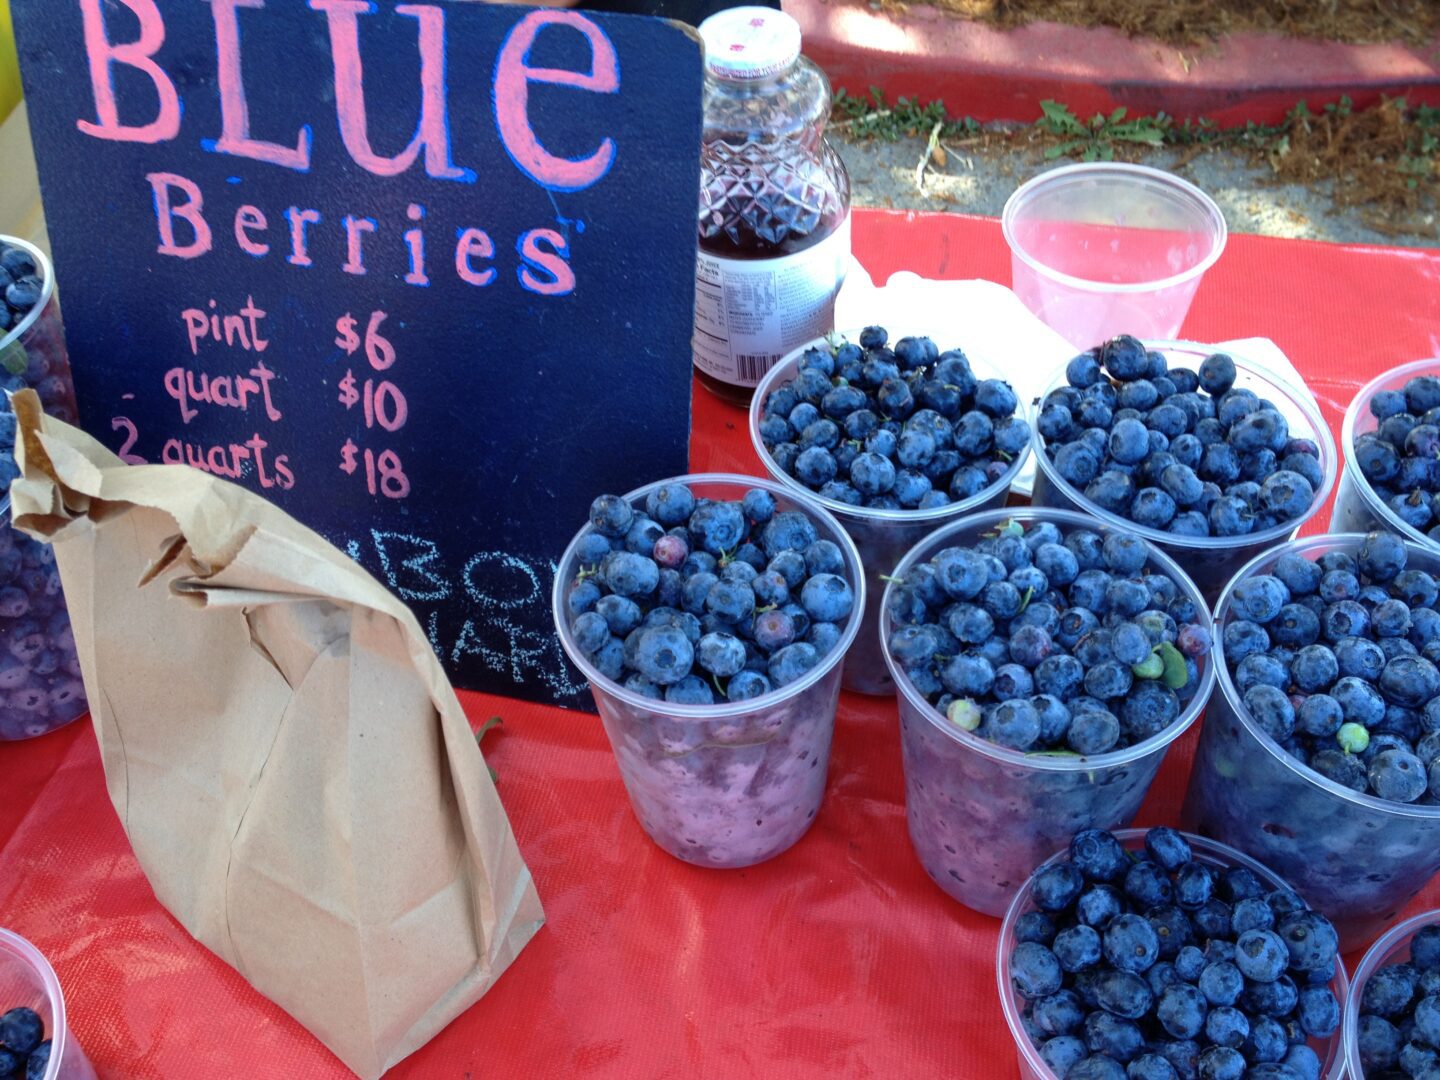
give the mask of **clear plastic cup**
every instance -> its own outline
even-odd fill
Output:
[[[1036,316],[1080,349],[1122,333],[1167,340],[1177,336],[1203,274],[1220,257],[1227,239],[1226,221],[1213,200],[1196,186],[1162,170],[1136,165],[1109,162],[1069,165],[1042,173],[1013,192],[1002,210],[1002,231],[1012,253],[1012,289]]]
[[[1338,458],[1334,441],[1311,392],[1294,385],[1260,365],[1229,352],[1236,365],[1236,388],[1248,389],[1272,403],[1286,419],[1293,438],[1308,438],[1317,444],[1323,480],[1308,511],[1299,518],[1264,531],[1238,537],[1186,537],[1139,525],[1100,507],[1060,476],[1044,447],[1044,439],[1032,425],[1032,439],[1036,464],[1032,501],[1035,505],[1075,510],[1150,540],[1184,566],[1210,606],[1241,566],[1259,554],[1293,537],[1325,504],[1334,485],[1338,469]],[[1164,353],[1171,365],[1196,369],[1216,349],[1194,343],[1146,341],[1147,348]],[[1042,397],[1066,383],[1063,368]]]
[[[1334,550],[1357,551],[1365,537],[1354,533],[1300,539],[1261,554],[1238,573],[1216,606],[1216,647],[1213,657],[1220,684],[1201,735],[1182,814],[1186,828],[1238,848],[1274,868],[1335,925],[1345,951],[1356,949],[1372,939],[1440,870],[1440,807],[1399,803],[1356,792],[1322,776],[1290,756],[1250,719],[1224,660],[1222,637],[1238,582],[1270,571],[1281,554],[1291,551],[1312,559]],[[1440,553],[1408,543],[1408,566],[1440,575]]]
[[[1380,968],[1409,961],[1411,942],[1416,933],[1427,926],[1440,924],[1440,910],[1432,910],[1413,917],[1395,926],[1382,935],[1366,952],[1356,970],[1352,983],[1352,990],[1343,1012],[1343,1040],[1344,1056],[1351,1080],[1365,1080],[1358,1045],[1358,1025],[1364,988],[1370,977]]]
[[[1410,379],[1420,375],[1440,374],[1440,359],[1427,359],[1408,363],[1384,373],[1363,387],[1354,397],[1344,416],[1341,443],[1344,459],[1331,520],[1331,530],[1338,532],[1369,532],[1377,529],[1395,533],[1417,544],[1436,547],[1436,542],[1403,521],[1380,499],[1355,463],[1354,444],[1358,437],[1376,431],[1378,422],[1370,410],[1370,401],[1380,391],[1401,389]]]
[[[773,494],[779,511],[803,511],[815,524],[819,538],[833,541],[842,551],[856,603],[835,647],[804,677],[757,699],[704,706],[677,705],[645,698],[603,675],[580,650],[573,635],[565,595],[579,568],[577,544],[590,530],[588,525],[571,543],[559,562],[552,599],[558,633],[565,652],[588,680],[636,816],[651,839],[669,854],[695,865],[720,868],[745,867],[776,856],[798,842],[814,821],[823,797],[840,684],[841,661],[861,625],[865,589],[858,552],[837,522],[820,507],[767,480],[731,474],[698,474],[659,481],[625,495],[627,501],[642,508],[648,493],[665,484],[682,483],[698,497],[737,500],[750,488],[761,488]]]
[[[941,525],[967,515],[1003,506],[1028,457],[1029,449],[1021,450],[1004,475],[969,499],[928,510],[888,510],[857,507],[819,496],[781,469],[766,448],[759,430],[765,401],[772,389],[796,376],[802,355],[811,348],[827,346],[828,338],[817,338],[794,350],[773,367],[757,388],[749,411],[751,443],[769,475],[789,491],[824,507],[843,526],[859,551],[867,579],[867,603],[860,632],[844,663],[843,688],[868,695],[887,696],[895,692],[895,685],[882,654],[877,631],[885,580],[908,550]],[[951,331],[910,328],[894,333],[893,337],[928,335],[938,342],[955,335]],[[1002,373],[972,358],[969,364],[978,379],[1000,378],[1012,382]],[[1015,412],[1034,428],[1026,403],[1020,399]],[[837,332],[847,340],[858,341],[860,328]]]
[[[34,1009],[44,1023],[45,1037],[52,1041],[51,1056],[43,1080],[95,1080],[96,1074],[73,1032],[67,1025],[64,998],[58,978],[43,954],[24,938],[8,930],[0,929],[0,1012],[22,1006]]]
[[[28,386],[35,388],[47,413],[68,423],[76,423],[78,416],[72,377],[55,288],[53,267],[43,251],[29,243],[14,237],[0,236],[0,243],[24,250],[31,258],[44,285],[41,299],[23,319],[6,333],[0,334],[0,388],[13,391]]]
[[[1084,828],[1114,829],[1130,824],[1172,744],[1202,715],[1214,686],[1213,662],[1207,657],[1200,660],[1200,684],[1175,721],[1164,731],[1134,746],[1089,758],[1020,753],[956,727],[929,704],[885,648],[884,656],[897,685],[908,829],[914,849],[929,876],[952,898],[979,912],[999,917],[1033,869]],[[1066,532],[1082,527],[1104,535],[1119,531],[1080,514],[1032,507],[1019,507],[972,515],[930,536],[906,556],[894,573],[896,581],[947,546],[971,544],[1006,521],[1051,522]],[[1151,544],[1148,570],[1171,578],[1196,605],[1200,626],[1211,627],[1207,606],[1192,581],[1173,560]],[[888,644],[891,630],[886,588],[878,636]]]
[[[1022,1020],[1023,1002],[1011,983],[1009,959],[1016,945],[1015,926],[1021,916],[1036,909],[1028,879],[1015,895],[1004,916],[997,953],[997,980],[1002,1009],[1016,1045],[1019,1070],[1022,1080],[1057,1080],[1026,1033]],[[1217,868],[1246,867],[1273,889],[1290,888],[1286,881],[1262,864],[1227,846],[1198,836],[1187,835],[1195,861]],[[1310,1040],[1309,1044],[1321,1059],[1323,1080],[1344,1080],[1346,1063],[1341,1036],[1339,1032],[1327,1040]],[[1343,1010],[1359,994],[1357,989],[1352,996],[1343,961],[1337,961],[1335,977],[1330,986]],[[1127,849],[1142,850],[1146,829],[1127,829],[1114,833]],[[1044,864],[1069,861],[1068,842]]]
[[[0,500],[0,740],[17,740],[40,736],[72,722],[86,712],[88,707],[76,645],[52,548],[12,528],[10,521],[10,499]]]

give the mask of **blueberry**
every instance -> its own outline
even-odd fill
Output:
[[[1090,882],[1112,882],[1124,877],[1131,864],[1131,858],[1121,843],[1110,833],[1097,829],[1084,829],[1074,835],[1069,848],[1071,861]]]
[[[1128,381],[1145,377],[1150,370],[1151,361],[1142,343],[1131,335],[1120,335],[1106,342],[1101,348],[1101,360],[1106,370],[1115,378],[1122,381]]]
[[[44,1025],[39,1015],[33,1010],[27,1007],[11,1008],[0,1017],[0,1045],[11,1050],[22,1058],[31,1054],[41,1045],[44,1032]]]
[[[689,674],[694,657],[694,649],[690,641],[683,631],[673,626],[655,626],[641,632],[636,655],[636,666],[642,675],[661,686],[677,682]]]
[[[1209,963],[1202,972],[1198,981],[1198,987],[1213,1006],[1234,1006],[1244,988],[1244,977],[1238,967],[1233,963],[1223,960]],[[1221,1041],[1214,1039],[1212,1034],[1212,1041]]]
[[[1054,994],[1062,988],[1063,972],[1059,961],[1051,950],[1036,942],[1025,942],[1016,946],[1010,957],[1011,980],[1017,992],[1031,1000]]]
[[[1117,746],[1122,735],[1120,723],[1110,712],[1101,710],[1088,710],[1073,716],[1066,737],[1067,747],[1083,756],[1093,756],[1109,752]]]
[[[1432,924],[1417,931],[1411,941],[1411,963],[1418,969],[1425,972],[1440,971],[1440,924]]]
[[[813,620],[827,622],[841,622],[848,618],[853,608],[854,600],[853,590],[843,578],[833,573],[819,573],[809,579],[802,588],[801,602],[806,612]]]
[[[1153,1007],[1153,996],[1146,981],[1137,975],[1125,970],[1099,971],[1096,980],[1096,1002],[1109,1014],[1129,1020],[1138,1020],[1146,1016]],[[1113,923],[1105,935],[1107,942],[1114,929]]]
[[[47,1073],[51,1055],[51,1041],[47,1039],[42,1042],[30,1054],[26,1062],[25,1080],[43,1080]]]
[[[739,672],[729,680],[726,689],[726,695],[729,701],[749,700],[771,692],[772,686],[765,674],[747,669]]]
[[[1423,657],[1402,655],[1390,660],[1386,665],[1379,678],[1379,689],[1386,699],[1397,704],[1420,708],[1440,693],[1440,669]]]
[[[1146,919],[1140,916],[1125,914],[1114,919],[1105,930],[1103,941],[1105,958],[1119,972],[1141,974],[1148,970],[1157,960],[1159,952],[1159,941],[1154,929]]]
[[[651,518],[667,528],[684,524],[693,512],[695,507],[695,500],[689,488],[682,484],[673,483],[663,485],[648,494],[646,500],[646,513]],[[746,496],[747,502],[751,495],[765,495],[768,499],[768,493],[760,491],[753,491]]]
[[[1030,701],[1021,699],[1005,700],[998,705],[982,729],[982,734],[999,745],[1023,752],[1032,748],[1040,735],[1041,727],[1039,713]]]
[[[1096,351],[1092,350],[1078,355],[1068,362],[1066,369],[1066,378],[1069,385],[1083,389],[1098,383],[1102,377],[1100,362]]]
[[[1148,429],[1140,420],[1125,418],[1116,421],[1110,430],[1107,441],[1108,454],[1113,460],[1125,464],[1138,464],[1148,455],[1150,448]]]
[[[992,691],[993,695],[1001,702],[1019,698],[1028,698],[1034,691],[1033,677],[1028,670],[1017,663],[1002,664],[996,668]]]
[[[1066,1074],[1067,1080],[1126,1080],[1126,1070],[1115,1059],[1106,1054],[1093,1054],[1072,1067]]]
[[[1403,803],[1413,803],[1426,793],[1429,781],[1425,764],[1413,754],[1400,749],[1390,749],[1377,754],[1372,760],[1368,769],[1368,777],[1371,787],[1379,797]]]
[[[1182,982],[1167,988],[1159,998],[1156,1011],[1157,1019],[1168,1034],[1177,1039],[1193,1039],[1204,1030],[1205,1022],[1209,1009],[1209,1004],[1202,993],[1193,986]]]
[[[1084,1041],[1074,1036],[1060,1036],[1047,1040],[1039,1049],[1041,1058],[1056,1076],[1067,1077],[1072,1074],[1074,1068],[1089,1055]]]
[[[1048,945],[1053,941],[1056,935],[1054,921],[1042,911],[1023,912],[1016,921],[1014,931],[1017,942],[1033,941]]]
[[[611,639],[612,630],[604,616],[592,610],[580,614],[574,621],[571,628],[577,646],[586,656],[592,656]]]
[[[1356,1042],[1362,1067],[1366,1076],[1380,1074],[1397,1064],[1401,1047],[1401,1038],[1396,1028],[1380,1015],[1361,1015],[1356,1032]]]
[[[614,539],[625,538],[634,515],[631,506],[620,497],[612,495],[601,495],[594,500],[590,507],[589,518],[591,525],[603,536]]]
[[[1241,536],[1252,532],[1256,526],[1256,517],[1246,502],[1237,496],[1225,495],[1215,501],[1208,514],[1208,521],[1211,534],[1217,536]]]
[[[1102,945],[1100,935],[1092,927],[1082,924],[1065,929],[1056,934],[1053,943],[1053,951],[1063,971],[1073,974],[1095,968],[1102,960]]]
[[[600,578],[603,583],[612,593],[633,598],[648,596],[655,591],[659,583],[660,568],[652,559],[632,552],[616,551],[607,555],[601,563]]]
[[[761,545],[767,558],[773,560],[784,550],[802,552],[817,539],[815,527],[805,515],[796,511],[784,511],[777,513],[761,532]],[[706,524],[710,532],[704,542],[704,549],[718,556],[735,547],[743,530],[743,516],[733,530],[726,525]],[[697,529],[694,516],[690,526],[693,535]],[[696,517],[705,512],[703,508],[696,511]]]

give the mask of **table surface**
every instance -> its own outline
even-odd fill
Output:
[[[1001,1016],[992,971],[999,922],[961,908],[929,882],[907,842],[895,703],[842,695],[826,800],[811,832],[790,852],[751,870],[709,871],[679,863],[650,843],[632,816],[598,718],[476,694],[460,694],[473,723],[498,714],[506,723],[485,742],[503,799],[547,910],[548,923],[487,997],[389,1075],[396,1077],[776,1078],[909,1077],[1005,1078],[1016,1075],[1012,1043]],[[188,935],[157,903],[137,865],[106,796],[92,725],[86,719],[41,739],[0,747],[0,921],[31,939],[50,957],[65,987],[72,1023],[102,1076],[137,1080],[240,1076],[273,1080],[350,1075],[322,1046]],[[1343,407],[1360,384],[1395,363],[1440,353],[1440,254],[1237,236],[1200,288],[1184,333],[1205,342],[1262,334],[1274,339],[1303,372],[1337,434]],[[854,251],[878,282],[902,267],[929,277],[1009,280],[1008,256],[995,220],[863,210],[855,214]],[[693,469],[760,473],[745,432],[744,414],[696,388]],[[1172,751],[1141,814],[1140,824],[1175,821],[1196,739],[1192,731]],[[1440,891],[1433,886],[1413,907],[1436,906]]]

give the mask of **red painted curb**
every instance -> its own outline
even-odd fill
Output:
[[[1395,44],[1357,45],[1312,41],[1265,34],[1232,34],[1216,47],[1192,53],[1148,39],[1131,39],[1113,30],[1038,23],[1005,32],[918,4],[897,15],[880,12],[854,0],[784,0],[785,9],[801,23],[805,52],[826,70],[835,86],[860,95],[877,85],[892,101],[900,95],[944,101],[950,113],[983,120],[1034,121],[1040,99],[1063,100],[1081,117],[1125,106],[1134,114],[1161,112],[1180,118],[1207,116],[1223,126],[1278,122],[1301,99],[1315,108],[1348,94],[1358,107],[1401,94],[1414,102],[1440,105],[1440,38],[1426,48]]]

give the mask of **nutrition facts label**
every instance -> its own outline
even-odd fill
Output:
[[[843,281],[850,254],[850,219],[848,215],[831,236],[803,252],[771,259],[730,259],[701,252],[697,258],[694,351],[695,364],[708,374],[735,385],[756,386],[770,366],[796,347],[833,329],[835,297]]]

